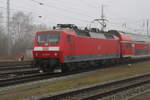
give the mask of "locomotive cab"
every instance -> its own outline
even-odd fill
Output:
[[[37,66],[44,71],[49,71],[47,70],[53,71],[56,66],[59,66],[59,63],[58,63],[60,59],[59,60],[60,54],[60,50],[61,48],[60,43],[62,39],[61,40],[62,35],[61,32],[57,31],[45,31],[41,32],[37,32],[35,38],[34,45],[33,54],[34,62],[34,66],[37,67]]]

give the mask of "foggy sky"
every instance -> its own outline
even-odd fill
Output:
[[[145,30],[144,23],[145,20],[150,17],[150,0],[34,0],[45,4],[43,5],[39,5],[38,2],[34,2],[31,0],[10,0],[11,8],[15,10],[11,10],[11,15],[16,12],[18,11],[22,11],[27,14],[31,13],[34,19],[34,23],[39,24],[43,23],[48,25],[50,26],[54,25],[58,23],[73,23],[81,26],[85,26],[90,23],[93,19],[98,18],[99,18],[101,14],[101,9],[100,7],[103,3],[104,7],[104,13],[107,18],[109,21],[108,27],[113,28],[120,28],[120,26],[124,23],[128,24],[127,25],[128,29],[138,29]],[[6,0],[0,0],[0,7],[6,7]],[[6,9],[4,8],[0,8],[0,11],[4,13],[5,17],[6,17]],[[37,17],[39,16],[43,16],[41,18]]]

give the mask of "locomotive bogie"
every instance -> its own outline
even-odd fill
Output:
[[[34,62],[34,66],[39,68],[40,72],[42,70],[44,72],[53,72],[55,68],[56,70],[57,66],[59,69],[60,65],[59,60],[55,58],[56,59],[52,58],[54,59],[35,59]]]

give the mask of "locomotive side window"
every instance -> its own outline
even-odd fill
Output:
[[[67,35],[67,42],[71,42],[71,36],[69,35]]]
[[[41,43],[42,42],[59,42],[60,38],[60,34],[58,33],[40,33],[42,34],[38,34],[37,37],[37,42]]]
[[[90,35],[88,31],[82,30],[75,30],[76,34],[80,36],[90,37]]]
[[[106,39],[106,38],[103,33],[98,33],[90,32],[91,37],[95,38],[99,38]]]
[[[114,37],[113,36],[109,34],[105,34],[105,37],[108,39],[114,39]]]

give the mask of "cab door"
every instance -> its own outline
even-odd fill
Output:
[[[70,55],[74,54],[72,52],[72,42],[71,35],[67,35],[66,42],[67,40],[68,47],[68,51],[69,55]]]
[[[125,44],[125,54],[129,57],[131,57],[133,53],[133,52],[132,49],[133,51],[132,47],[132,43],[128,42]]]
[[[132,43],[131,43],[127,41],[126,41],[122,43],[121,44],[122,53],[123,57],[131,57],[133,53],[132,49],[133,51],[132,47]]]
[[[67,40],[66,38],[68,46],[68,50],[69,58],[68,56],[69,60],[73,60],[75,57],[75,37],[72,35],[67,35]]]

